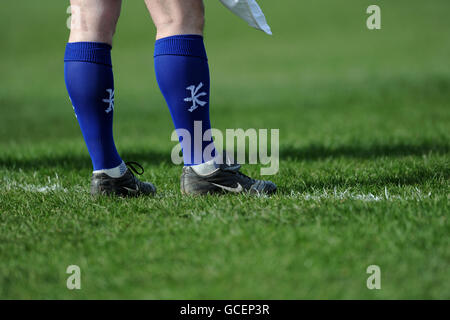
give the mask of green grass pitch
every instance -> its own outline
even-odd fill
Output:
[[[168,110],[155,82],[152,57],[154,30],[143,1],[125,1],[114,44],[113,57],[116,86],[115,138],[122,158],[139,162],[146,168],[144,178],[157,184],[159,194],[153,199],[93,199],[88,195],[91,164],[63,82],[63,54],[68,32],[66,26],[68,1],[29,1],[5,1],[0,12],[1,47],[0,62],[0,298],[79,299],[100,298],[151,299],[170,298],[341,299],[450,298],[449,155],[450,139],[450,32],[448,0],[359,1],[309,0],[260,1],[273,30],[273,38],[252,29],[221,7],[217,0],[206,1],[206,40],[212,76],[211,117],[215,128],[274,128],[280,130],[280,172],[269,178],[279,185],[279,193],[271,198],[239,196],[182,197],[179,191],[180,166],[173,165],[170,160],[172,124]],[[366,28],[366,9],[373,1],[381,7],[382,29],[371,31]],[[66,289],[66,267],[75,264],[81,267],[81,290]],[[381,290],[369,290],[366,285],[368,265],[381,267]],[[259,166],[244,165],[243,172],[259,177]]]

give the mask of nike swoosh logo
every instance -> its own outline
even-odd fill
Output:
[[[212,184],[224,190],[231,192],[238,193],[243,191],[243,189],[241,185],[238,182],[236,187],[230,187],[217,184],[213,183]]]
[[[135,189],[133,189],[126,187],[122,187],[125,189],[129,192],[135,194],[139,192],[139,188],[137,184],[135,187]]]

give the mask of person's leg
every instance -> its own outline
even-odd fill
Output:
[[[71,5],[79,16],[72,17],[72,25],[69,42],[66,46],[64,61],[64,71],[66,86],[78,121],[91,158],[94,172],[91,183],[91,194],[137,195],[154,193],[154,187],[147,183],[140,183],[128,169],[117,152],[113,138],[114,85],[111,57],[112,41],[121,8],[121,0],[71,0]]]
[[[272,193],[276,191],[276,187],[272,182],[251,179],[239,172],[240,166],[235,164],[224,164],[221,158],[216,157],[214,147],[210,135],[204,142],[202,138],[206,131],[211,128],[209,116],[210,88],[209,70],[205,47],[203,41],[204,9],[202,0],[145,0],[157,30],[157,40],[155,44],[155,69],[157,81],[169,107],[175,127],[180,137],[185,166],[181,178],[181,190],[183,194],[204,194],[220,192],[227,192],[238,193],[242,192],[257,193]],[[188,142],[184,137],[187,131],[191,138]]]
[[[146,3],[157,30],[154,57],[156,77],[159,87],[167,102],[176,129],[181,141],[185,166],[198,165],[213,159],[215,152],[211,139],[202,140],[204,132],[211,128],[209,116],[210,88],[209,68],[202,35],[204,23],[204,8],[202,0],[146,0]],[[185,138],[188,133],[191,139]]]
[[[72,17],[72,21],[77,21],[76,26],[73,22],[65,54],[65,80],[68,92],[72,103],[93,164],[94,171],[107,170],[111,176],[119,176],[123,174],[126,168],[115,147],[112,129],[114,106],[114,83],[111,59],[111,46],[116,24],[120,14],[121,0],[98,0],[94,1],[76,0],[71,0],[71,6],[77,6],[78,17]]]
[[[172,36],[187,34],[198,35],[202,36],[204,27],[204,6],[202,0],[145,0],[146,4],[157,30],[156,40]]]
[[[96,0],[92,1],[86,0],[70,0],[71,7],[74,8],[73,12],[78,14],[81,16],[72,17],[72,21],[69,39],[69,43],[80,42],[96,42],[105,43],[111,45],[116,28],[117,22],[120,15],[122,0]]]

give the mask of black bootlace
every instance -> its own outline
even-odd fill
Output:
[[[144,172],[144,168],[139,163],[132,161],[130,161],[125,163],[128,168],[136,174],[138,175],[142,175]],[[138,171],[135,166],[140,167],[138,168],[142,171]]]
[[[235,173],[235,174],[251,181],[251,183],[254,183],[256,180],[246,175],[239,171],[238,171],[236,172]]]

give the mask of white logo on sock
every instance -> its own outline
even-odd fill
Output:
[[[198,93],[199,90],[203,87],[203,83],[201,81],[200,83],[197,87],[194,85],[192,85],[186,88],[187,91],[188,89],[191,93],[191,97],[188,97],[183,100],[186,102],[192,102],[192,106],[187,110],[191,112],[192,112],[200,106],[204,106],[207,102],[199,100],[200,96],[205,96],[208,94],[205,92]]]
[[[114,90],[112,89],[107,89],[106,91],[108,92],[109,96],[109,98],[101,100],[104,102],[109,104],[108,108],[104,111],[107,113],[108,113],[114,110]]]

